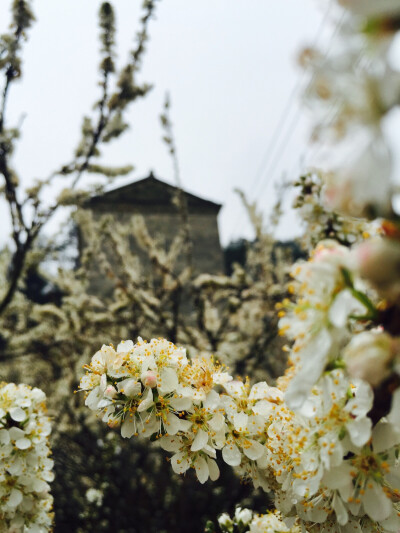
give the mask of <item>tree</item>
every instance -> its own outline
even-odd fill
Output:
[[[100,38],[101,42],[100,81],[102,92],[100,99],[94,103],[95,117],[85,116],[83,120],[81,138],[71,161],[62,164],[47,177],[37,179],[35,184],[23,192],[18,176],[12,166],[12,157],[19,134],[19,128],[7,125],[7,102],[13,85],[22,75],[22,45],[35,19],[29,0],[14,0],[12,6],[12,19],[10,32],[1,36],[0,45],[0,71],[3,75],[4,79],[0,109],[0,174],[4,179],[4,185],[0,191],[8,205],[12,228],[12,257],[10,266],[8,283],[2,290],[0,305],[0,315],[4,312],[10,304],[27,269],[34,255],[34,247],[42,229],[61,205],[70,205],[86,197],[91,191],[77,191],[77,186],[86,172],[92,172],[110,178],[129,173],[132,168],[130,165],[118,168],[109,168],[96,163],[102,145],[120,137],[128,127],[123,115],[129,105],[147,94],[151,87],[147,84],[138,83],[137,78],[148,37],[148,25],[155,8],[155,0],[145,0],[143,4],[143,15],[140,21],[141,28],[137,34],[136,45],[131,51],[128,61],[120,71],[116,73],[114,44],[115,32],[114,10],[109,2],[102,2],[99,12]],[[48,206],[45,201],[46,192],[57,179],[65,183],[65,188],[58,199]]]
[[[272,310],[286,283],[285,275],[275,276],[272,263],[264,263],[272,251],[273,240],[262,231],[260,218],[255,217],[258,241],[249,251],[246,267],[236,266],[231,276],[193,276],[191,270],[190,235],[182,192],[177,197],[183,225],[169,253],[159,247],[140,218],[125,227],[106,218],[95,222],[83,209],[75,214],[75,227],[68,234],[48,239],[42,233],[43,228],[60,206],[75,206],[83,203],[91,193],[101,191],[104,184],[88,190],[76,189],[86,173],[94,172],[110,180],[129,171],[129,167],[107,168],[96,163],[103,144],[119,137],[128,128],[123,115],[129,104],[144,96],[151,87],[136,82],[147,36],[147,27],[154,9],[154,2],[145,2],[137,43],[126,66],[119,73],[114,70],[114,17],[111,5],[106,1],[100,8],[101,45],[100,82],[102,95],[95,105],[96,117],[83,119],[82,137],[73,159],[24,192],[12,168],[12,154],[19,134],[6,123],[7,100],[16,79],[21,76],[22,42],[34,20],[29,1],[13,3],[13,21],[10,33],[2,37],[1,68],[5,75],[1,122],[1,172],[5,180],[3,193],[8,205],[13,228],[10,245],[0,252],[0,350],[2,379],[42,386],[47,393],[50,412],[53,417],[52,445],[56,476],[52,486],[57,531],[89,531],[94,522],[98,531],[139,531],[145,521],[147,531],[178,529],[183,520],[191,531],[201,530],[203,522],[222,511],[227,503],[243,500],[257,506],[258,495],[250,495],[250,487],[237,484],[233,489],[235,477],[227,468],[222,473],[220,485],[212,490],[213,504],[206,495],[200,497],[191,479],[177,479],[165,490],[167,483],[155,484],[150,478],[167,479],[167,466],[157,446],[150,453],[147,444],[123,441],[115,434],[110,437],[83,405],[81,395],[70,396],[78,383],[82,365],[108,332],[107,342],[142,333],[164,335],[184,344],[193,352],[213,353],[231,366],[252,371],[268,345],[275,344],[274,355],[279,354],[280,339],[276,340],[277,323]],[[90,288],[90,274],[94,257],[99,271],[112,281],[111,294],[93,294]],[[162,120],[167,144],[172,153],[178,179],[178,165],[167,104]],[[283,357],[270,359],[258,373],[272,379],[283,365]],[[76,225],[84,236],[79,265],[73,269],[74,258],[68,255],[75,246]],[[49,204],[45,201],[49,188],[57,179],[68,185],[59,197]],[[126,235],[133,234],[147,261],[133,256]],[[184,494],[196,495],[198,502],[195,515],[181,504]],[[131,500],[143,501],[143,508],[134,512],[140,523],[132,525],[132,515],[126,512]],[[58,271],[52,275],[46,265],[50,260],[57,263]],[[107,252],[110,248],[117,261],[110,262]],[[186,258],[182,267],[177,264],[178,255]],[[191,312],[187,313],[187,298],[191,301]]]
[[[155,439],[171,455],[170,462],[175,473],[183,474],[193,468],[200,483],[219,479],[219,459],[274,497],[274,507],[263,516],[238,507],[233,518],[225,513],[218,520],[222,533],[276,531],[367,531],[394,532],[400,529],[400,487],[399,464],[400,440],[400,320],[399,305],[400,223],[394,200],[396,192],[390,149],[383,127],[384,120],[400,103],[398,90],[400,74],[390,62],[391,47],[398,32],[400,9],[398,2],[384,2],[339,0],[334,10],[342,20],[337,47],[329,54],[307,48],[300,59],[313,73],[305,95],[315,114],[314,139],[330,141],[338,161],[328,174],[321,174],[324,186],[321,190],[318,176],[311,172],[299,179],[300,192],[297,202],[311,227],[326,238],[315,245],[308,261],[297,262],[292,269],[293,282],[288,290],[293,296],[279,304],[280,333],[289,339],[289,368],[273,387],[264,381],[251,385],[249,379],[235,379],[218,362],[202,356],[189,359],[184,349],[165,339],[124,340],[116,346],[105,345],[93,355],[79,386],[86,394],[86,405],[112,427],[119,427],[123,437]],[[321,193],[333,213],[327,213],[318,206]],[[205,527],[209,533],[217,530],[211,521]]]

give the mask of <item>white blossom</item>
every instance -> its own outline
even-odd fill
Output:
[[[2,383],[0,387],[0,499],[2,503],[0,510],[0,531],[12,531],[16,533],[22,533],[26,531],[32,531],[45,533],[51,530],[53,518],[52,507],[53,498],[50,493],[49,483],[53,480],[53,461],[50,457],[50,451],[48,440],[51,430],[50,421],[46,413],[45,400],[45,395],[41,390],[24,385],[6,384]]]

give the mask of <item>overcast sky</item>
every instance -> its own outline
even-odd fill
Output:
[[[132,163],[136,170],[120,184],[146,177],[152,168],[157,177],[173,183],[172,164],[162,140],[158,117],[167,91],[171,97],[174,128],[183,185],[186,190],[224,205],[219,221],[222,244],[241,236],[251,236],[247,219],[233,189],[240,186],[268,214],[274,199],[274,182],[279,181],[284,173],[294,176],[299,169],[301,157],[307,152],[307,123],[297,104],[287,106],[302,79],[302,73],[296,65],[296,54],[302,45],[312,43],[320,32],[326,3],[313,0],[163,0],[158,5],[156,17],[150,24],[151,36],[140,79],[154,84],[154,88],[146,98],[129,109],[130,130],[105,150],[104,162],[119,165]],[[24,114],[23,133],[15,157],[15,165],[26,186],[36,177],[42,177],[69,160],[78,140],[82,115],[89,112],[97,94],[98,37],[97,14],[100,2],[96,0],[32,0],[37,21],[29,33],[29,40],[25,45],[23,79],[13,87],[9,102],[9,126]],[[117,19],[119,65],[125,59],[138,25],[140,0],[114,0]],[[279,232],[279,237],[288,237],[298,232],[297,224],[292,216],[286,216]],[[11,0],[2,0],[0,7],[0,32],[7,28]],[[285,113],[287,117],[285,129],[279,126]],[[330,32],[329,25],[322,23],[323,31]],[[2,223],[2,235],[7,231]]]

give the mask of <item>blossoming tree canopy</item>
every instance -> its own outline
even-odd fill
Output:
[[[263,516],[254,515],[250,510],[238,509],[233,520],[225,513],[218,522],[222,531],[335,531],[339,532],[364,531],[397,532],[400,528],[400,268],[400,221],[394,206],[393,158],[381,123],[399,103],[400,72],[394,69],[389,56],[399,27],[400,1],[339,0],[333,4],[338,31],[334,48],[326,54],[309,48],[301,55],[302,64],[312,72],[305,98],[314,113],[313,139],[329,144],[332,158],[318,195],[336,214],[327,240],[320,241],[310,252],[310,260],[294,264],[288,298],[278,305],[281,332],[290,342],[290,366],[275,388],[264,382],[254,384],[236,379],[210,357],[188,359],[184,350],[163,339],[124,341],[115,349],[105,345],[94,356],[79,387],[87,392],[86,405],[111,426],[119,426],[124,437],[141,436],[159,440],[161,447],[171,453],[172,470],[181,474],[194,467],[200,483],[218,478],[218,456],[256,486],[273,492],[277,511]],[[309,223],[316,224],[316,203],[303,196],[299,204]],[[316,186],[311,179],[311,196]],[[303,192],[310,188],[302,181]]]
[[[53,480],[53,460],[49,457],[50,453],[48,438],[51,431],[50,420],[46,414],[45,395],[41,390],[23,385],[7,384],[2,383],[0,387],[0,532],[8,532],[21,533],[27,531],[35,533],[45,533],[50,530],[53,518],[52,507],[53,499],[50,493],[49,483]]]
[[[398,524],[396,503],[399,493],[396,487],[398,472],[396,453],[400,430],[394,416],[381,420],[372,430],[372,422],[368,415],[373,403],[373,390],[367,382],[347,376],[344,370],[340,368],[327,372],[316,383],[298,413],[289,409],[284,400],[284,391],[293,381],[286,377],[281,379],[278,388],[270,387],[264,382],[252,385],[235,380],[213,362],[204,358],[188,360],[184,351],[163,339],[146,342],[139,338],[137,345],[128,340],[120,344],[116,351],[110,346],[104,346],[93,358],[81,383],[81,388],[90,391],[85,402],[92,409],[101,412],[103,419],[111,426],[120,425],[122,436],[140,435],[160,439],[161,447],[172,453],[171,464],[175,472],[182,473],[193,466],[200,482],[217,479],[219,472],[215,459],[219,449],[225,462],[238,468],[241,474],[266,490],[274,490],[279,509],[297,513],[304,522],[326,522],[335,513],[340,524],[353,523],[362,508],[366,521]]]

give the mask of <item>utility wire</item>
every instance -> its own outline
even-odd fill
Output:
[[[258,170],[251,186],[252,190],[256,189],[260,183],[261,178],[266,174],[266,170],[268,170],[267,178],[261,190],[264,192],[269,183],[278,164],[298,123],[298,119],[300,114],[300,109],[293,117],[289,124],[289,128],[285,131],[285,127],[294,103],[297,101],[297,96],[303,84],[307,74],[304,70],[293,87],[274,133],[268,146]],[[332,4],[332,0],[326,10],[313,41],[313,46],[315,47],[327,22]],[[237,219],[235,225],[232,230],[230,240],[231,240],[236,230],[242,222],[243,214],[241,213]],[[342,22],[340,20],[332,35],[330,43],[331,44]],[[273,156],[281,136],[284,131],[285,133],[279,148],[277,153]],[[260,198],[260,193],[256,195]],[[326,53],[329,51],[330,46]]]
[[[257,197],[260,198],[267,188],[282,157],[287,148],[290,139],[297,127],[300,117],[302,111],[299,107],[291,122],[285,136],[282,140],[279,150],[271,164],[268,168],[266,173],[266,179],[262,185],[262,189],[257,193]],[[344,15],[343,15],[337,24],[334,31],[331,36],[328,46],[324,54],[325,59],[327,57],[334,41],[343,23]],[[315,78],[315,72],[309,81],[308,86],[311,85]],[[334,120],[333,116],[330,121]],[[334,104],[332,104],[332,108],[334,108]]]

